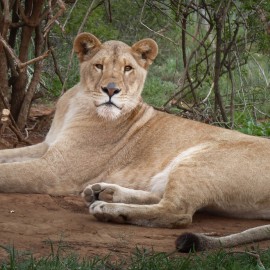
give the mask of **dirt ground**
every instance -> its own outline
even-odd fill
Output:
[[[193,224],[187,228],[181,229],[170,229],[148,228],[136,226],[107,223],[103,223],[98,221],[88,213],[88,210],[80,197],[53,197],[48,195],[30,194],[0,194],[0,246],[13,246],[20,251],[31,251],[33,255],[38,257],[50,254],[51,242],[56,249],[60,241],[67,252],[74,252],[78,254],[82,257],[91,257],[94,255],[106,255],[110,254],[115,257],[128,255],[138,247],[142,247],[163,252],[172,252],[175,250],[174,241],[179,234],[187,231],[196,232],[213,232],[222,235],[238,232],[251,227],[267,224],[268,221],[232,219],[223,217],[219,217],[204,213],[200,213],[195,215]],[[43,133],[39,131],[31,133],[32,138],[35,142],[42,140],[47,129]],[[0,248],[0,261],[7,256],[5,250]],[[259,244],[262,248],[270,246],[270,241],[266,241]],[[33,116],[32,121],[36,121],[37,117]],[[0,149],[6,147],[0,144]]]
[[[14,245],[17,250],[31,251],[36,256],[48,255],[50,252],[50,241],[57,247],[59,240],[64,245],[67,252],[74,252],[78,254],[82,257],[91,257],[94,255],[108,255],[121,256],[130,254],[137,246],[164,252],[170,252],[174,251],[174,241],[179,234],[186,231],[199,232],[214,232],[222,235],[237,232],[254,226],[266,224],[266,221],[232,219],[205,214],[200,213],[195,216],[193,224],[187,228],[183,229],[172,229],[148,228],[136,226],[106,223],[98,222],[94,217],[89,214],[87,209],[80,197],[52,197],[48,195],[43,195],[35,194],[31,195],[19,194],[0,194],[0,245]],[[5,251],[0,249],[0,259],[6,256]],[[270,242],[263,242],[260,247],[270,246]]]

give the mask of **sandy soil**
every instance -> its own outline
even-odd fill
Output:
[[[183,229],[170,229],[148,228],[136,226],[107,223],[103,223],[98,221],[88,213],[88,210],[80,197],[52,197],[48,195],[30,194],[32,195],[18,194],[0,194],[0,245],[14,245],[17,250],[31,251],[36,256],[48,255],[50,251],[50,241],[57,247],[59,240],[65,246],[65,250],[69,252],[75,252],[82,257],[90,257],[94,255],[106,255],[110,253],[114,256],[120,256],[127,255],[137,247],[152,248],[156,251],[169,252],[175,251],[174,242],[179,234],[186,231],[199,232],[214,232],[222,235],[237,232],[254,226],[266,224],[266,221],[233,219],[214,216],[208,214],[202,213],[195,215],[193,224],[187,228]],[[0,258],[6,257],[6,252],[0,248]],[[259,245],[262,247],[270,246],[270,242],[264,242]]]

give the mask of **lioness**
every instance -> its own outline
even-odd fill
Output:
[[[152,39],[144,39],[136,43],[131,47],[119,41],[110,41],[102,43],[92,34],[82,33],[74,40],[74,49],[80,61],[80,82],[63,95],[58,102],[54,119],[50,130],[44,142],[30,147],[0,151],[0,192],[41,193],[57,195],[82,193],[85,200],[90,207],[90,213],[101,220],[157,227],[176,227],[191,224],[193,213],[202,208],[237,217],[270,219],[270,140],[245,135],[232,131],[207,125],[157,111],[143,102],[141,96],[148,68],[159,52],[157,45]]]

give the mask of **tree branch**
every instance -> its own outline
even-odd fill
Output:
[[[57,3],[60,8],[56,14],[52,17],[50,19],[45,27],[43,31],[44,32],[43,37],[46,37],[50,30],[56,22],[57,25],[58,24],[62,31],[63,33],[64,31],[64,29],[58,21],[57,19],[61,16],[62,16],[66,9],[64,2],[61,0],[57,0]],[[51,0],[50,2],[49,0],[49,14],[52,14]]]
[[[47,50],[44,54],[30,60],[23,63],[20,60],[16,55],[14,51],[9,45],[6,41],[2,36],[0,33],[0,42],[2,43],[6,50],[15,62],[20,72],[25,69],[25,67],[29,65],[37,62],[42,60],[47,57],[48,57],[51,51],[49,50]]]

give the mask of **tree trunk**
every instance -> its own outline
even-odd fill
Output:
[[[43,62],[41,61],[35,63],[33,76],[30,83],[24,98],[20,111],[17,122],[18,126],[20,129],[24,128],[26,122],[30,108],[31,103],[37,87],[39,83],[43,64]],[[39,26],[37,26],[35,32],[36,32],[35,43],[35,57],[37,57],[41,55],[42,50],[44,42],[44,39]]]
[[[228,121],[224,107],[222,98],[219,87],[219,82],[221,70],[221,57],[222,37],[222,25],[220,22],[220,18],[217,18],[216,23],[216,31],[217,35],[216,38],[216,50],[215,57],[214,76],[214,83],[215,103],[215,117],[218,118],[218,107],[220,110],[221,115],[223,121],[226,122]]]
[[[2,93],[4,97],[8,97],[9,92],[8,77],[8,70],[7,59],[6,55],[5,50],[2,44],[0,44],[0,82],[1,82],[0,86],[0,90]],[[8,2],[4,2],[3,5],[3,11],[4,15],[1,17],[0,24],[0,32],[3,38],[7,37],[8,30],[10,23],[10,18],[8,10],[9,10],[9,6]],[[0,116],[2,111],[3,107],[4,109],[4,105],[1,99],[0,98]]]
[[[4,97],[8,97],[9,92],[8,79],[8,72],[6,55],[4,49],[2,45],[0,43],[0,60],[1,58],[0,65],[0,82],[1,82],[0,86],[0,90],[2,93]],[[1,112],[4,107],[4,105],[1,99],[0,100],[0,115],[1,113]]]
[[[28,55],[31,43],[32,34],[36,26],[39,25],[44,0],[26,0],[25,5],[25,15],[30,15],[27,20],[27,25],[23,26],[21,36],[21,42],[19,52],[19,58],[21,62],[26,62],[28,59]],[[19,127],[20,129],[24,128],[26,121],[22,121],[23,117],[25,120],[28,114],[29,113],[23,110],[26,115],[25,117],[20,116],[21,110],[24,100],[26,93],[26,89],[28,81],[27,68],[20,72],[18,76],[12,85],[11,108],[11,112],[16,122],[18,122],[19,118],[21,119]]]

